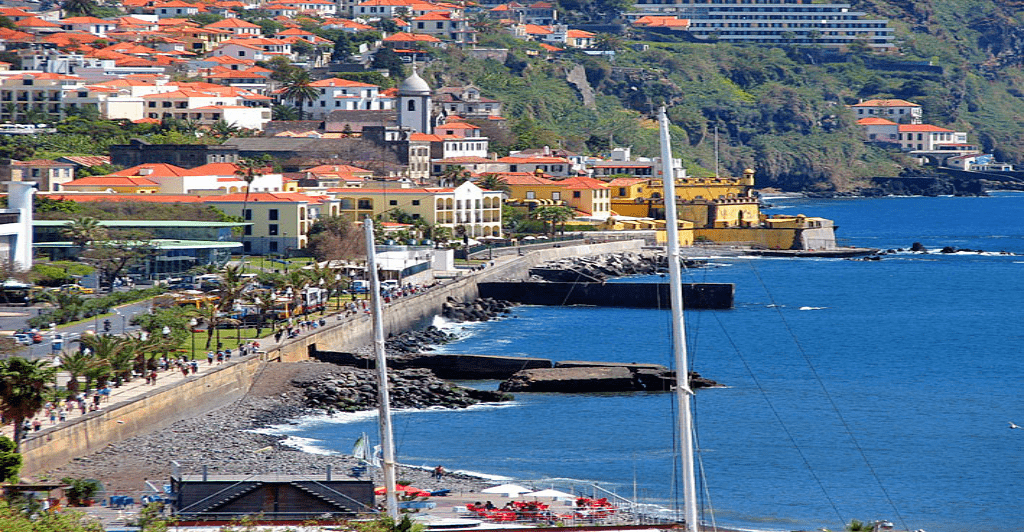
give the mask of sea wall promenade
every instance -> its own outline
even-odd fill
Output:
[[[275,343],[272,336],[261,340],[262,352],[156,388],[145,390],[99,410],[43,430],[22,442],[23,476],[38,474],[61,466],[75,459],[95,452],[114,442],[159,430],[183,419],[197,417],[244,397],[266,363],[307,361],[318,346],[323,350],[352,350],[373,342],[372,321],[369,314],[346,317],[342,315],[328,317],[328,325],[295,338]],[[479,295],[477,283],[525,279],[531,267],[562,258],[639,250],[644,244],[642,239],[576,246],[556,247],[534,251],[521,256],[499,257],[487,267],[407,298],[398,299],[383,310],[385,334],[398,333],[424,325],[440,314],[442,305],[450,298],[463,301],[476,299]]]

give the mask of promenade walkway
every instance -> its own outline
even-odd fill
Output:
[[[191,379],[199,378],[223,365],[232,364],[249,357],[240,357],[235,349],[229,362],[208,364],[207,360],[196,359],[198,363],[198,373],[186,376],[175,366],[169,365],[168,369],[157,371],[156,384],[147,384],[145,377],[135,377],[117,387],[109,386],[109,395],[102,395],[99,404],[100,409],[108,408],[116,404],[132,401],[152,390],[179,383]],[[36,436],[45,429],[72,422],[83,415],[78,402],[73,400],[71,408],[65,408],[65,421],[60,421],[59,411],[55,421],[51,421],[49,414],[44,409],[28,420],[29,424],[35,426],[37,421],[39,430],[23,433],[26,441]],[[298,334],[290,339],[286,333],[279,341],[275,341],[274,329],[268,328],[268,336],[253,340],[259,344],[258,352],[271,352],[279,347],[316,333],[319,329],[297,328]],[[353,320],[369,313],[360,306],[358,311],[352,312],[345,309],[328,311],[323,317],[327,327]],[[399,305],[410,297],[429,291],[429,289],[419,289],[416,294],[392,299],[386,306]],[[0,434],[12,438],[14,434],[14,424],[8,423],[0,427]],[[58,381],[63,387],[69,379],[68,373],[58,373]],[[94,398],[91,394],[87,399],[87,406],[92,406]],[[483,269],[464,273],[468,275],[480,273]],[[318,321],[319,317],[312,315],[308,319]],[[57,406],[62,407],[67,403],[63,401]],[[512,258],[510,257],[500,259],[504,261]]]

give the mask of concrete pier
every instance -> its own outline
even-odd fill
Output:
[[[570,283],[548,282],[481,282],[478,286],[480,296],[506,300],[531,305],[588,305],[599,306],[668,309],[670,305],[669,285],[665,283]],[[684,307],[691,309],[729,309],[733,307],[734,285],[730,283],[683,283]]]

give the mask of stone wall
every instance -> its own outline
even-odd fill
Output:
[[[253,356],[228,365],[216,367],[209,372],[178,383],[157,387],[141,396],[114,405],[106,405],[103,409],[37,433],[22,442],[21,451],[24,463],[21,475],[26,476],[62,466],[74,458],[98,451],[107,445],[130,437],[155,431],[193,415],[198,415],[230,403],[240,398],[249,390],[261,365],[266,363],[266,356],[257,357]]]

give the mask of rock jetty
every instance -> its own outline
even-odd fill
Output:
[[[511,400],[513,396],[500,392],[486,391],[457,387],[436,377],[430,370],[419,368],[388,371],[391,405],[397,408],[423,408],[437,406],[448,408],[463,408],[483,402],[498,402]],[[339,367],[339,372],[327,379],[317,379],[308,381],[294,380],[291,384],[304,391],[306,406],[329,411],[358,411],[376,408],[378,404],[378,384],[376,372],[357,368]]]
[[[652,252],[643,253],[620,253],[588,257],[575,257],[561,259],[542,264],[530,269],[531,281],[564,282],[603,282],[610,278],[634,275],[651,275],[667,271],[667,254]],[[682,265],[693,268],[705,266],[707,261],[697,260],[685,260]]]
[[[461,302],[454,298],[450,297],[442,306],[442,316],[457,322],[466,322],[487,321],[510,313],[515,304],[511,302],[489,298],[479,298],[471,302]]]
[[[664,391],[673,389],[676,382],[675,373],[664,366],[655,364],[635,364],[568,361],[559,363],[552,369],[530,369],[519,372],[500,384],[499,390],[507,392],[549,392],[562,393]],[[697,372],[690,372],[690,386],[695,389],[721,386],[714,381],[701,377]]]

